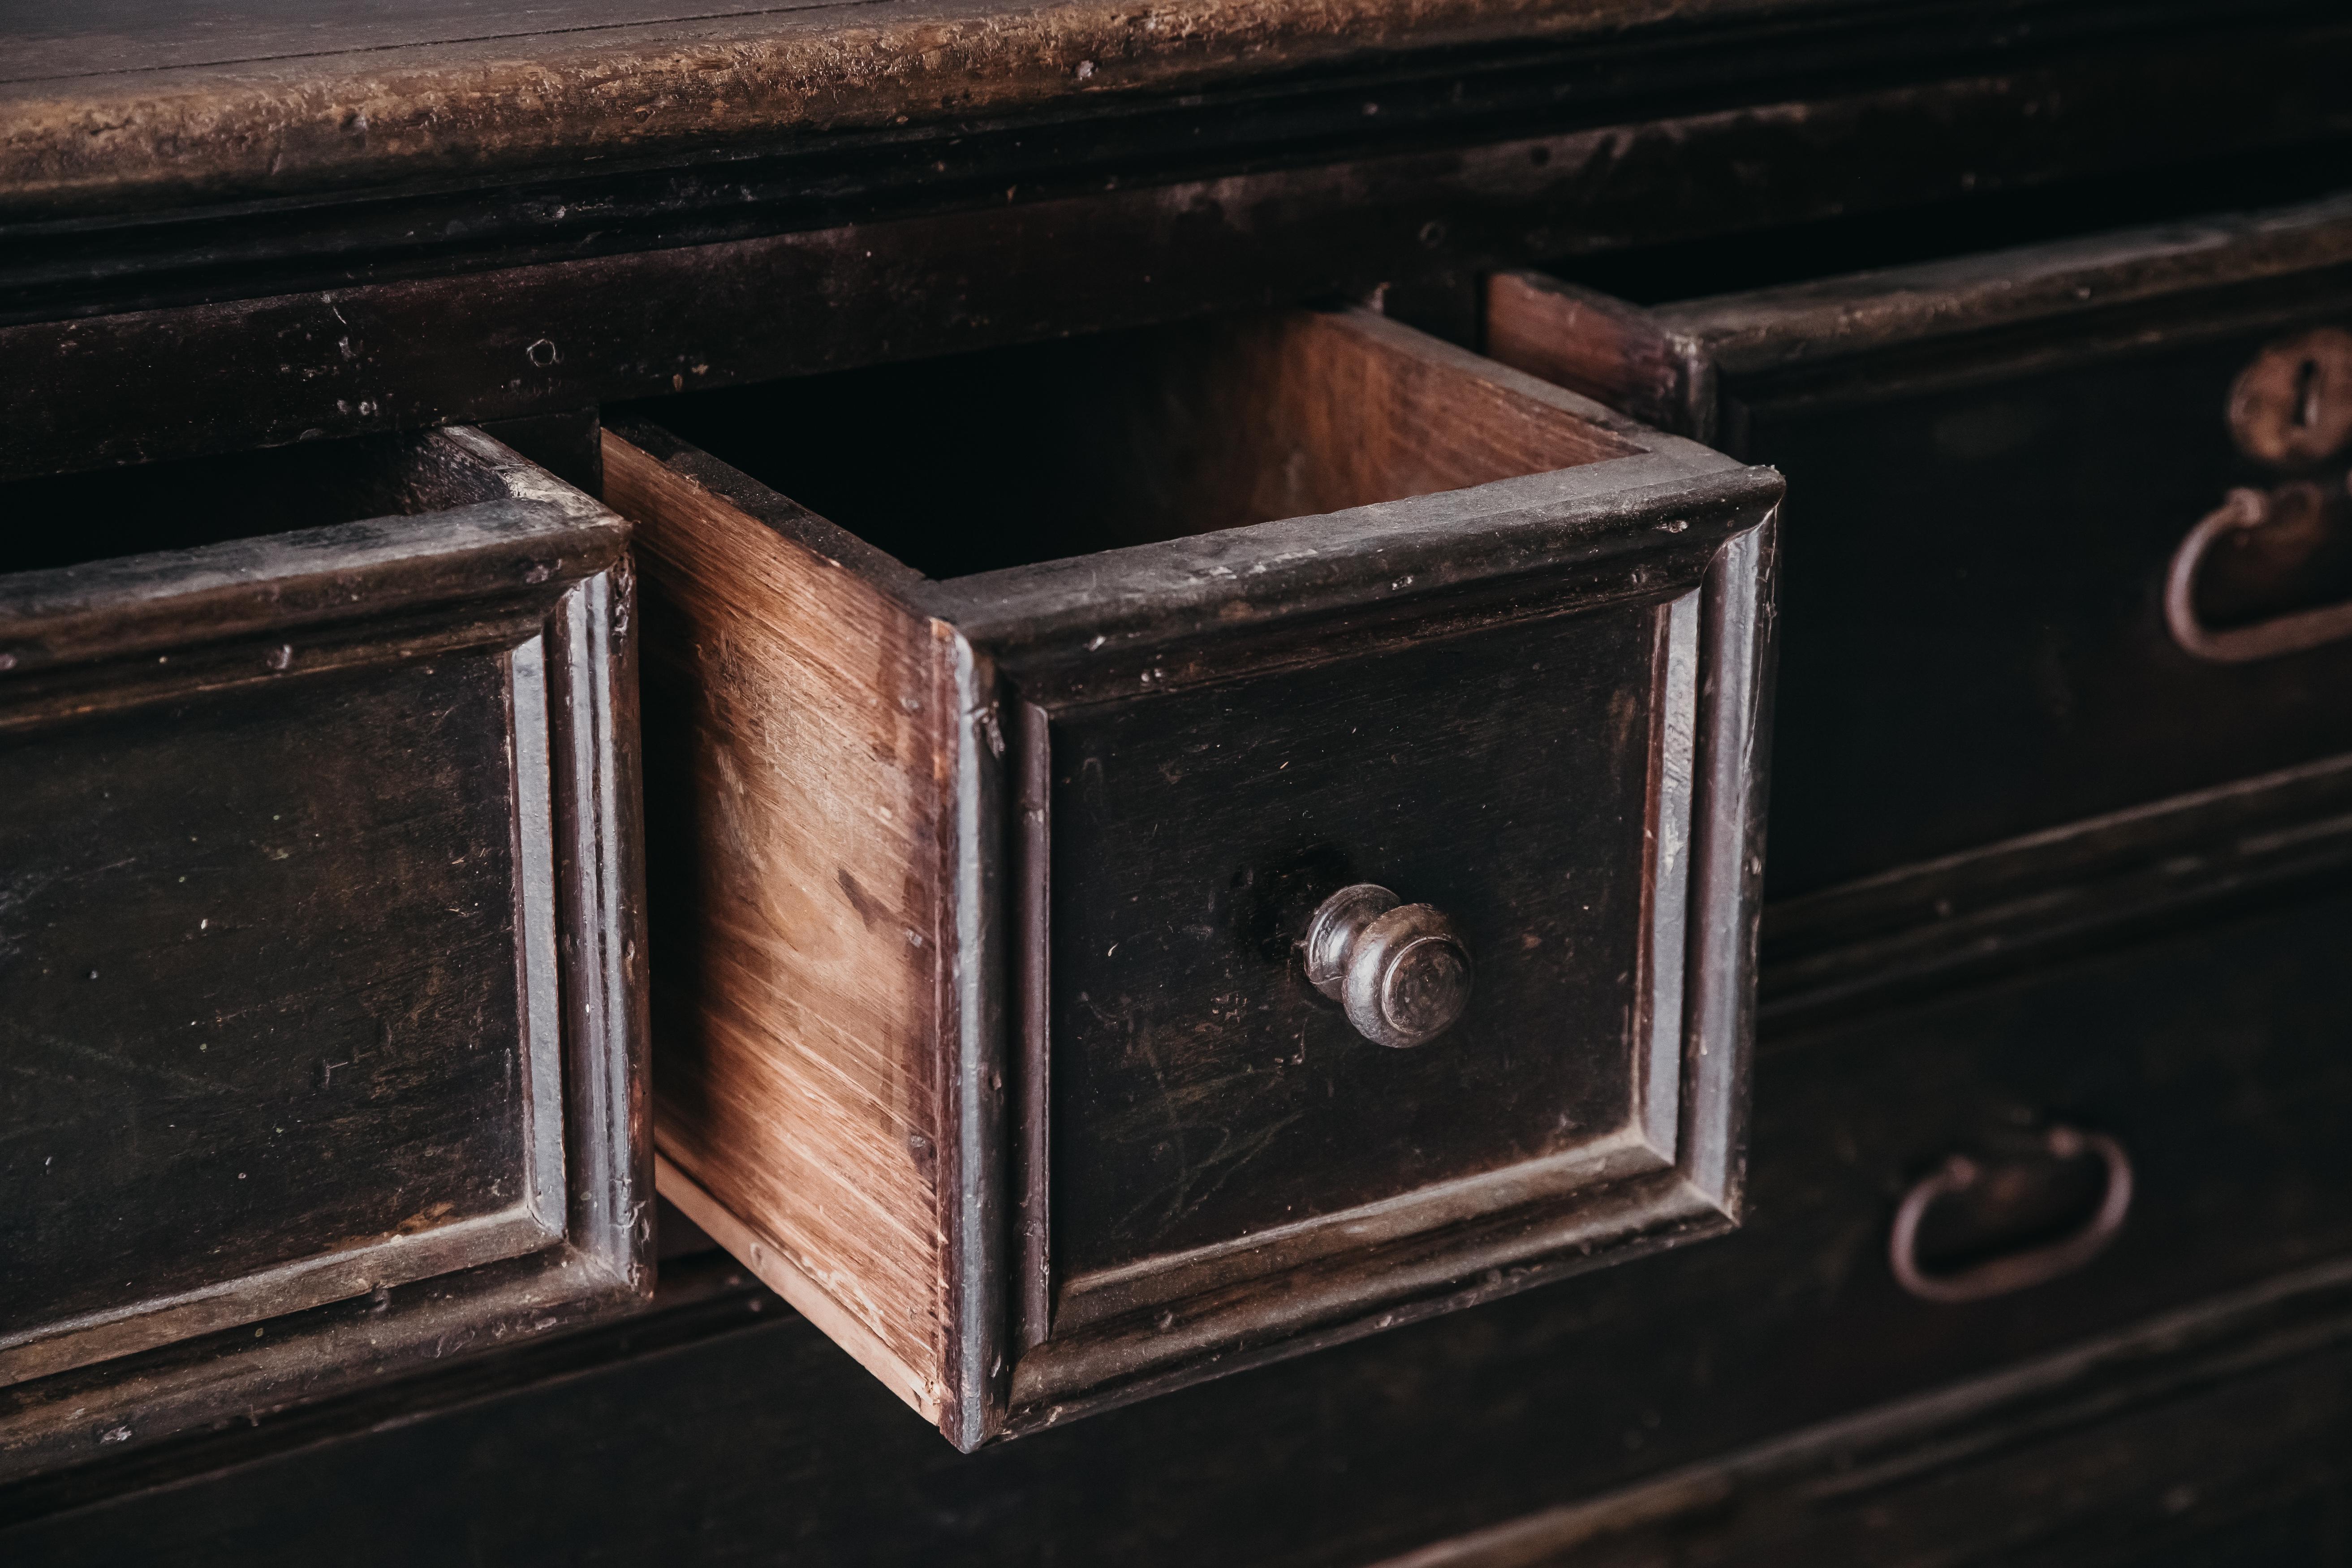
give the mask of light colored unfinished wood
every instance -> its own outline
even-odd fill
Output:
[[[1265,497],[1271,517],[1300,515],[1445,491],[1633,455],[1643,447],[1598,423],[1544,398],[1538,389],[1507,386],[1491,364],[1370,311],[1292,311],[1272,318],[1247,385],[1256,389],[1255,414],[1307,458],[1273,465],[1264,482],[1277,488]],[[1289,475],[1303,468],[1310,478],[1295,481]]]
[[[1687,425],[1685,346],[1670,342],[1652,311],[1535,273],[1496,273],[1487,282],[1486,353],[1496,361],[1601,400],[1638,417],[1680,429]]]
[[[1129,479],[1138,493],[1167,509],[1160,532],[1171,535],[1345,510],[1630,456],[1643,448],[1609,427],[1605,410],[1580,414],[1560,405],[1553,389],[1507,385],[1496,379],[1496,367],[1370,312],[1287,311],[1173,330],[1159,338],[1130,371],[1134,446],[1151,471]]]
[[[650,773],[691,778],[669,807],[692,817],[690,836],[653,837],[695,865],[653,868],[653,882],[680,902],[662,910],[656,979],[656,1141],[662,1155],[708,1202],[696,1221],[719,1236],[723,1210],[744,1249],[756,1242],[779,1263],[762,1278],[802,1280],[824,1295],[835,1318],[795,1300],[918,1407],[935,1416],[941,1403],[947,1266],[935,1176],[941,1135],[935,1048],[942,917],[940,700],[932,626],[865,575],[766,524],[610,432],[605,441],[606,501],[635,522],[647,612],[644,640]],[[683,742],[689,757],[658,754]]]
[[[667,1159],[656,1154],[656,1180],[658,1192],[703,1231],[928,1420],[938,1423],[943,1411],[938,1380],[901,1361],[875,1333],[755,1230],[740,1220]]]

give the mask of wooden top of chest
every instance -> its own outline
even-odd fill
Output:
[[[58,216],[498,175],[744,146],[775,146],[810,132],[997,121],[1146,91],[1183,92],[1313,68],[1376,67],[1385,58],[1507,41],[1575,43],[1643,32],[1821,16],[1851,8],[1851,0],[254,0],[194,16],[173,0],[30,0],[0,16],[0,211]],[[1872,11],[1908,9],[1916,0],[1880,0]]]

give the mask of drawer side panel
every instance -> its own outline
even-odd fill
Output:
[[[915,1407],[935,1415],[941,1395],[944,1255],[936,1182],[940,1133],[936,1058],[943,780],[936,662],[928,622],[854,570],[772,529],[625,441],[607,435],[607,499],[636,521],[644,581],[650,884],[663,939],[656,950],[656,1144],[680,1173],[863,1327],[897,1367],[887,1381]]]

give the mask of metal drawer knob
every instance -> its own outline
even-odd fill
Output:
[[[1329,896],[1315,911],[1303,943],[1307,977],[1317,988],[1342,1004],[1352,1025],[1368,1041],[1398,1049],[1426,1044],[1456,1022],[1466,1006],[1472,984],[1472,961],[1467,948],[1449,917],[1429,904],[1402,904],[1393,891],[1374,884],[1354,884]]]

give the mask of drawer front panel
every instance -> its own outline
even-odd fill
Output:
[[[2337,698],[2352,668],[2352,202],[2337,198],[2283,212],[2210,219],[1640,309],[1532,274],[1497,276],[1488,290],[1491,351],[1786,474],[1791,488],[1767,895],[1778,901],[2064,824],[2334,755],[2352,747],[2352,714]]]
[[[1782,468],[1800,500],[1790,535],[1769,888],[1775,897],[2352,749],[2351,642],[2244,664],[2218,662],[2186,652],[2167,626],[2166,579],[2187,534],[2235,488],[2279,478],[2233,447],[2225,419],[2233,381],[2278,333],[2265,329],[2180,347],[2095,355],[2053,344],[2056,364],[1986,374],[1968,385],[1906,389],[1894,374],[1827,395],[1759,396],[1748,416],[1747,447]],[[2352,521],[2336,505],[2318,551],[2272,573],[2272,614],[2291,601],[2352,597],[2352,577],[2332,555],[2352,549]],[[2341,464],[2328,488],[2344,500]]]
[[[12,804],[0,842],[13,892],[0,932],[0,1054],[19,1089],[6,1097],[6,1194],[0,1197],[0,1335],[11,1336],[139,1297],[168,1297],[326,1252],[511,1213],[507,1250],[547,1244],[528,1203],[555,1173],[534,1171],[516,941],[515,783],[507,755],[509,679],[502,653],[468,649],[419,668],[281,682],[207,702],[161,705],[0,737],[0,790]]]
[[[1335,665],[1221,685],[1055,724],[1055,1248],[1073,1274],[1252,1234],[1399,1194],[1638,1134],[1641,1080],[1633,1052],[1608,1047],[1641,1029],[1654,710],[1650,658],[1663,615],[1641,606],[1516,626]],[[1464,1018],[1429,1046],[1396,1051],[1365,1042],[1334,1002],[1299,981],[1295,939],[1300,900],[1367,880],[1449,913],[1475,957],[1474,989]]]
[[[1566,1283],[1538,1300],[1494,1309],[1484,1330],[1421,1340],[1412,1374],[1459,1385],[1460,1422],[1409,1435],[1412,1451],[1460,1444],[1462,1484],[1474,1486],[1496,1412],[1536,1406],[1576,1413],[1558,1432],[1546,1486],[1560,1500],[2079,1346],[2156,1316],[2352,1253],[2352,1063],[2342,1047],[2352,1016],[2340,956],[2352,938],[2352,898],[2336,895],[1988,986],[1766,1048],[1756,1068],[1747,1218],[1738,1232],[1710,1244]],[[1925,1258],[1938,1276],[2050,1247],[2094,1219],[2105,1180],[2094,1158],[2053,1163],[2035,1152],[2053,1125],[2112,1137],[2131,1163],[2131,1200],[2111,1241],[2063,1274],[2010,1292],[1961,1302],[1921,1299],[1897,1283],[1889,1241],[1904,1200],[1959,1154],[1979,1163],[1981,1203],[1938,1203]]]
[[[632,602],[623,524],[478,432],[456,430],[304,453],[269,486],[272,455],[205,464],[184,480],[253,479],[269,521],[362,514],[362,521],[237,539],[236,494],[209,493],[183,522],[200,546],[0,576],[0,985],[11,1002],[0,1020],[0,1478],[93,1459],[485,1344],[626,1309],[646,1289],[642,983]],[[99,539],[173,526],[140,510],[172,476],[97,477],[79,497]],[[74,502],[60,480],[38,487],[45,507]]]
[[[1848,1401],[1875,1398],[1959,1375],[2352,1248],[2352,1061],[2340,1047],[2352,1015],[2339,956],[2352,934],[2352,900],[2303,905],[1850,1026],[1768,1056],[1759,1069],[1754,1237],[1744,1237],[1744,1297],[1780,1314],[1768,1394],[1801,1400],[1803,1369],[1832,1365]],[[2131,1202],[2110,1245],[2060,1279],[1985,1300],[1952,1303],[1917,1299],[1898,1285],[1889,1258],[1890,1229],[1900,1201],[1953,1154],[1975,1158],[1994,1176],[2008,1163],[2037,1185],[2049,1178],[2011,1152],[2053,1124],[2112,1136],[2131,1161]],[[2098,1179],[2085,1167],[2048,1193],[2066,1212],[2037,1215],[2024,1194],[2013,1221],[1987,1215],[1958,1263],[2028,1251],[2085,1222]]]

